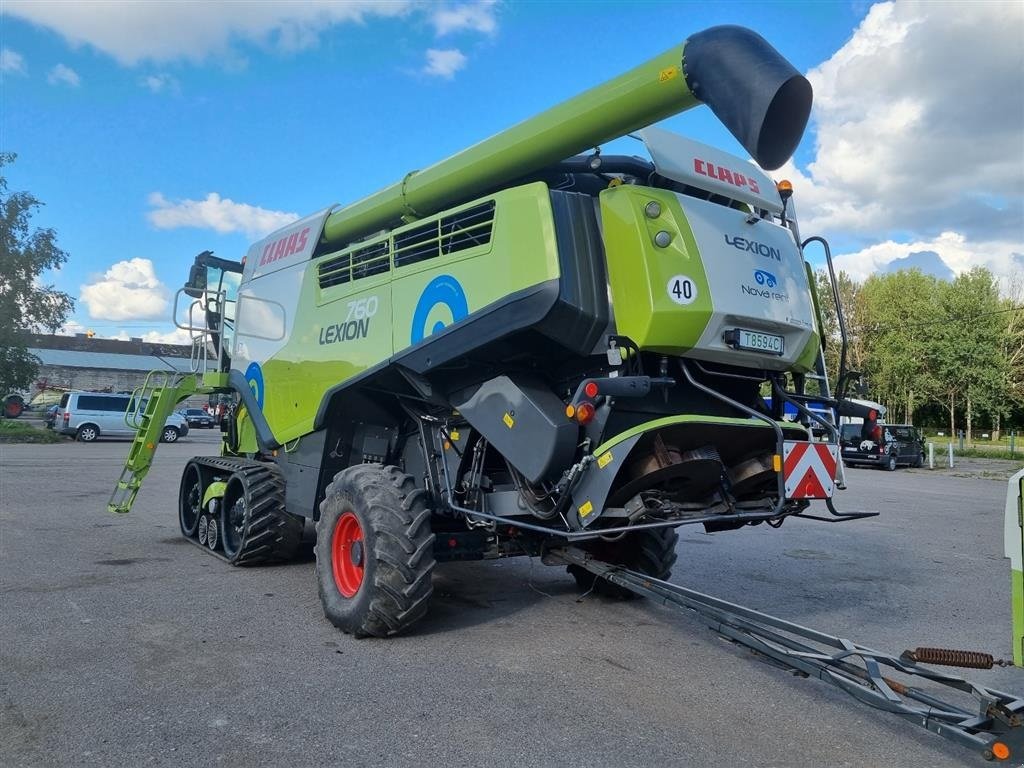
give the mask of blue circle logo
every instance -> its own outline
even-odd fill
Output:
[[[245,378],[261,410],[264,408],[264,399],[265,391],[263,374],[260,365],[256,362],[252,362],[247,368],[245,374]]]
[[[424,289],[417,303],[413,317],[411,332],[411,343],[415,344],[432,334],[438,332],[448,325],[438,314],[438,307],[444,307],[451,315],[451,323],[457,322],[469,315],[467,298],[463,289],[457,279],[449,275],[440,275],[432,280]]]

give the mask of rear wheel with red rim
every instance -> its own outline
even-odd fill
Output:
[[[327,488],[317,524],[317,580],[325,616],[337,627],[357,637],[385,637],[402,632],[425,614],[432,594],[433,540],[426,492],[417,487],[413,479],[395,467],[367,464],[347,468],[338,474]]]
[[[353,512],[347,510],[341,516],[335,526],[331,542],[333,575],[338,591],[346,598],[354,598],[362,584],[365,571],[364,566],[364,542],[362,528]]]

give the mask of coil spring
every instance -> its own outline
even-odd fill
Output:
[[[982,652],[928,647],[918,647],[906,655],[914,662],[965,668],[990,669],[996,664],[1002,664],[1001,660],[997,662],[991,654]]]

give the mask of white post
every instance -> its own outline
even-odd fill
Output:
[[[935,466],[934,461],[934,445],[933,441],[928,443],[929,461],[929,469],[934,469]]]
[[[948,456],[949,468],[954,468],[954,459],[953,446],[952,442],[948,442]]]

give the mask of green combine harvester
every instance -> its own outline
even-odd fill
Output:
[[[388,636],[406,629],[427,612],[435,562],[534,554],[572,542],[608,562],[666,578],[675,560],[676,527],[694,523],[716,532],[807,515],[812,499],[830,500],[839,466],[835,441],[812,441],[805,388],[813,380],[815,402],[828,399],[817,298],[788,200],[762,169],[783,165],[799,143],[812,105],[810,84],[760,36],[740,27],[718,27],[703,32],[637,68],[349,206],[327,208],[269,235],[238,262],[200,253],[178,298],[177,322],[196,334],[196,373],[150,386],[135,399],[148,409],[132,418],[141,427],[110,509],[128,512],[157,447],[152,433],[175,403],[192,393],[235,393],[240,403],[226,423],[221,456],[193,458],[180,481],[180,523],[183,534],[237,565],[289,559],[315,522],[318,579],[325,614],[337,627],[358,636]],[[762,167],[650,125],[702,103],[708,105]],[[601,155],[600,145],[637,131],[650,157]],[[612,583],[570,565],[582,587],[620,594]],[[784,403],[798,404],[804,423],[783,419]]]
[[[831,500],[843,477],[835,423],[839,415],[861,416],[869,434],[878,413],[844,397],[856,374],[846,370],[846,339],[828,244],[816,236],[802,241],[790,201],[792,189],[764,174],[784,164],[801,140],[813,100],[809,83],[761,37],[742,27],[715,27],[602,85],[346,207],[330,207],[287,226],[252,246],[241,262],[200,253],[176,299],[175,322],[194,333],[193,374],[152,376],[134,398],[140,409],[127,417],[138,433],[108,508],[128,513],[151,464],[163,422],[174,405],[196,392],[238,399],[224,423],[221,455],[190,459],[180,482],[179,519],[182,535],[235,566],[288,560],[315,534],[316,570],[324,613],[335,626],[358,637],[386,637],[406,630],[428,611],[436,562],[531,555],[568,568],[582,588],[613,596],[644,595],[702,616],[719,633],[796,672],[820,678],[871,704],[992,758],[1024,754],[1024,700],[917,664],[994,665],[991,655],[923,648],[895,657],[669,583],[680,525],[723,531],[762,524],[777,528],[790,517],[843,522],[876,513],[838,513]],[[755,161],[751,162],[652,126],[654,122],[706,103]],[[843,339],[834,393],[825,374],[820,304],[804,249],[815,242],[823,248]],[[975,697],[966,708],[881,675],[882,667]],[[629,134],[643,142],[648,157],[604,155],[600,146]]]

